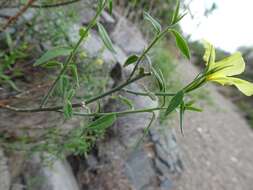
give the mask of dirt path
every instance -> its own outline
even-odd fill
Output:
[[[211,85],[203,88],[208,88],[210,92],[209,96],[211,96],[215,106],[204,105],[204,112],[200,113],[190,113],[186,114],[184,128],[185,137],[181,136],[178,129],[178,143],[181,148],[183,153],[182,158],[184,162],[185,171],[183,172],[182,176],[177,179],[175,183],[175,190],[253,190],[253,130],[250,129],[245,120],[241,117],[236,108],[230,101],[218,93],[217,88]],[[195,67],[188,63],[180,63],[179,69],[182,73],[186,73],[184,81],[185,83],[194,77],[197,71]]]

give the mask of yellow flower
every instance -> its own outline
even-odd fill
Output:
[[[96,59],[95,64],[99,65],[103,65],[104,63],[105,62],[101,59]]]
[[[245,63],[241,54],[241,53],[237,52],[230,56],[220,61],[216,62],[215,61],[215,50],[213,46],[209,43],[205,41],[204,40],[205,53],[203,58],[206,63],[207,67],[207,71],[206,72],[207,74],[206,79],[209,81],[213,81],[219,83],[223,85],[234,85],[243,93],[247,96],[249,96],[253,95],[253,83],[251,83],[245,80],[239,79],[241,78],[231,77],[237,75],[238,75],[244,72],[245,68]]]

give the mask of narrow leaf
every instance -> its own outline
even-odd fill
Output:
[[[177,46],[180,50],[183,55],[187,58],[190,59],[190,51],[188,45],[186,41],[180,33],[175,30],[171,29],[173,30],[170,30],[174,36],[176,41]]]
[[[111,0],[109,0],[108,4],[109,2],[109,11],[110,15],[112,15],[113,5],[113,1]]]
[[[58,67],[63,68],[63,63],[62,63],[58,61],[53,60],[51,61],[50,61],[42,65],[43,67],[48,68],[52,68],[60,66]]]
[[[48,51],[44,54],[38,59],[36,61],[33,66],[38,66],[42,65],[46,63],[52,59],[53,59],[60,56],[66,56],[71,54],[72,50],[71,48],[58,47]]]
[[[114,48],[111,40],[108,34],[102,24],[98,23],[97,24],[100,36],[103,42],[107,49],[114,53],[116,52]]]
[[[71,118],[73,114],[72,105],[70,101],[68,99],[65,105],[64,104],[63,112],[66,119],[67,119]]]
[[[70,66],[72,74],[76,82],[77,87],[79,87],[79,78],[77,68],[77,66],[73,64],[70,65]]]
[[[184,108],[187,110],[197,112],[201,112],[204,111],[200,108],[195,107],[191,106],[188,106]]]
[[[133,104],[131,100],[123,96],[119,95],[120,96],[114,96],[111,98],[118,99],[123,103],[129,107],[129,109],[133,110],[134,108]]]
[[[182,102],[183,101],[184,93],[183,91],[179,91],[171,100],[169,105],[165,113],[165,117],[166,116],[176,109]]]
[[[180,0],[177,0],[176,5],[175,12],[174,10],[171,23],[172,25],[176,23],[177,23],[177,21],[179,13],[180,4]]]
[[[176,23],[177,23],[183,19],[187,14],[187,12],[183,13],[182,15],[178,16],[177,21],[176,19]]]
[[[144,19],[148,20],[153,26],[157,33],[160,33],[162,29],[161,26],[157,20],[153,18],[150,14],[144,11]]]
[[[132,55],[128,57],[124,64],[124,67],[126,67],[131,64],[135,63],[138,59],[139,57],[136,55]]]
[[[151,67],[151,72],[156,79],[158,83],[160,91],[163,91],[165,87],[164,81],[163,80],[161,75],[160,77],[160,73],[158,73],[154,67]]]
[[[115,114],[109,114],[111,115],[106,115],[101,117],[90,124],[88,126],[89,128],[101,130],[105,129],[113,125],[116,120],[117,119]]]
[[[75,90],[74,89],[70,89],[67,94],[68,94],[67,97],[68,100],[71,101],[75,94]]]
[[[185,110],[183,101],[180,106],[180,115],[179,113],[180,117],[180,127],[181,133],[183,136],[183,119]]]

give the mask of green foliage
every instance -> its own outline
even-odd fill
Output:
[[[124,64],[124,67],[126,67],[131,64],[136,63],[136,61],[140,58],[136,55],[132,55],[128,57]]]
[[[145,19],[151,23],[154,28],[156,32],[156,33],[160,33],[162,29],[162,28],[159,22],[153,18],[150,14],[144,11],[144,19]]]
[[[115,53],[115,48],[114,50],[113,45],[109,36],[102,24],[101,24],[98,22],[97,24],[100,36],[104,43],[104,44],[107,48],[109,50],[114,53]]]
[[[15,44],[10,34],[6,32],[6,40],[4,46],[7,49],[4,51],[0,51],[0,85],[7,85],[9,86],[16,91],[20,91],[20,90],[16,85],[14,80],[13,79],[18,77],[22,77],[23,76],[22,67],[22,62],[25,62],[28,57],[28,44],[25,42],[19,44]]]
[[[70,55],[70,53],[74,50],[70,48],[59,47],[57,48],[56,48],[49,50],[38,59],[36,61],[34,64],[34,66],[44,66],[42,65],[48,63],[48,61],[49,61],[60,56],[66,56]]]
[[[190,59],[190,51],[187,43],[181,34],[175,30],[170,30],[174,36],[175,37],[177,46],[185,57],[189,59]]]
[[[176,109],[178,106],[182,104],[184,96],[184,92],[183,91],[179,91],[171,100],[166,110],[165,114],[166,116]]]

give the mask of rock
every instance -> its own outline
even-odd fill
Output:
[[[4,154],[1,148],[0,151],[0,175],[1,173],[0,178],[0,190],[8,190],[10,187],[11,179],[9,171],[7,159]]]
[[[114,45],[114,49],[116,50],[116,54],[112,54],[108,49],[106,49],[103,42],[99,36],[96,31],[92,30],[87,40],[81,45],[83,50],[87,53],[89,57],[93,57],[95,58],[99,57],[105,61],[107,63],[111,63],[118,62],[123,64],[126,59],[126,54],[116,45]],[[77,25],[73,25],[69,32],[69,36],[72,42],[77,42],[77,41],[79,38],[78,32],[80,28],[81,27]]]
[[[147,44],[140,31],[134,24],[130,23],[127,19],[123,17],[118,15],[118,22],[111,35],[111,37],[114,43],[118,45],[126,54],[139,53],[143,51],[143,50],[147,45]]]
[[[175,133],[174,129],[165,126],[160,124],[161,125],[157,124],[159,125],[156,125],[156,128],[152,128],[149,133],[150,137],[150,140],[154,143],[155,155],[156,153],[155,160],[155,164],[157,168],[162,174],[163,176],[167,176],[170,174],[176,175],[176,176],[181,174],[183,170],[183,165],[181,159],[180,150],[177,144],[176,139]]]
[[[125,173],[133,187],[138,190],[150,188],[148,189],[154,189],[158,187],[158,181],[156,171],[154,170],[152,160],[148,155],[143,149],[138,149],[140,150],[136,151],[132,154],[130,154],[126,162],[125,167]]]
[[[56,160],[51,163],[47,167],[38,156],[34,156],[32,160],[28,162],[24,174],[25,178],[26,186],[29,185],[31,189],[44,190],[79,190],[79,188],[71,169],[67,161],[63,160]]]

